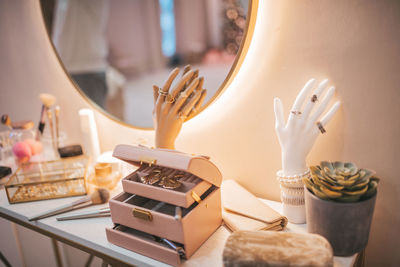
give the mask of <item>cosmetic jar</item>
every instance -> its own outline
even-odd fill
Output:
[[[88,178],[88,183],[97,187],[106,188],[110,190],[114,189],[121,177],[121,175],[119,171],[113,171],[113,167],[111,163],[106,163],[102,162],[100,163],[96,163],[94,167],[94,175],[91,175],[89,179]]]

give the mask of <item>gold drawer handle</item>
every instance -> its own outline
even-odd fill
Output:
[[[132,212],[134,217],[147,221],[152,221],[153,219],[151,212],[144,210],[136,208],[134,208]]]
[[[192,198],[197,202],[199,203],[203,200],[198,196],[198,194],[193,191],[191,193]]]

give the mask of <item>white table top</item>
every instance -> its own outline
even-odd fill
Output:
[[[27,218],[64,204],[72,202],[74,198],[69,198],[14,204],[9,204],[6,196],[5,189],[0,189],[0,216],[51,237],[101,257],[115,259],[124,263],[141,266],[168,266],[168,265],[112,244],[107,241],[105,230],[106,227],[114,227],[110,217],[97,218],[65,221],[57,221],[55,217],[51,217],[37,221],[30,222]],[[225,242],[231,233],[222,225],[196,252],[191,258],[183,263],[183,266],[222,266],[222,254]],[[355,255],[351,257],[335,257],[335,267],[341,267],[352,266],[356,257]],[[306,232],[306,224],[293,224],[289,223],[285,231],[296,232]],[[282,211],[281,203],[267,200],[262,200],[267,204],[278,212]],[[89,207],[84,210],[96,210],[108,205],[107,204]]]

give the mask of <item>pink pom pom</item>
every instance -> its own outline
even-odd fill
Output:
[[[12,150],[16,158],[21,162],[25,162],[29,161],[30,157],[32,156],[32,152],[30,147],[27,143],[23,142],[18,142],[14,144]]]
[[[40,154],[42,152],[43,148],[42,143],[33,139],[28,139],[24,141],[24,142],[30,146],[31,151],[32,155]]]

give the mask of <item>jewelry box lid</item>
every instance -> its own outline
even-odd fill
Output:
[[[140,166],[143,163],[182,170],[190,173],[218,187],[220,187],[222,180],[222,174],[215,165],[211,162],[207,156],[196,155],[192,155],[175,150],[154,148],[150,148],[143,146],[139,146],[120,144],[115,147],[112,156],[136,166]]]

